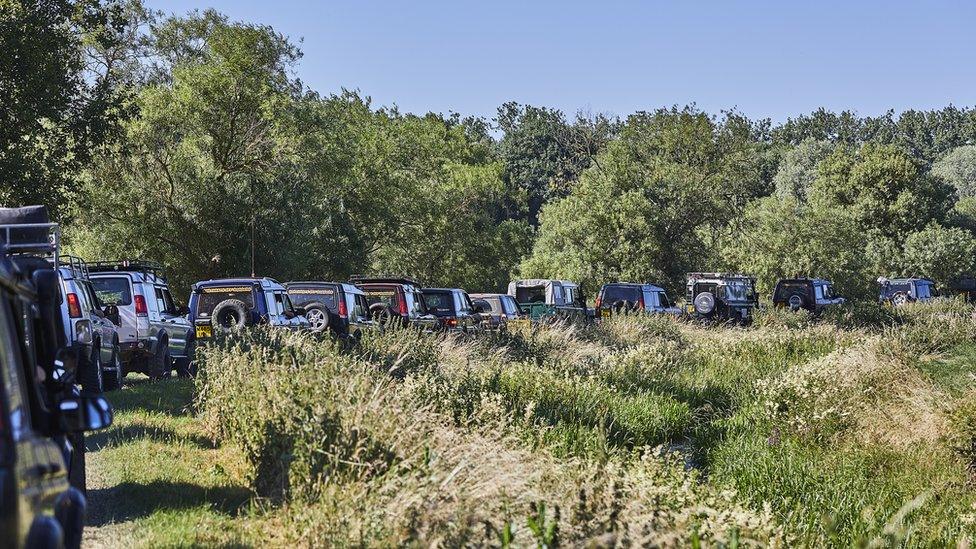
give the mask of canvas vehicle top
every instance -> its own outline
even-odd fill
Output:
[[[758,304],[758,297],[755,291],[755,279],[747,275],[733,273],[703,272],[696,272],[687,274],[686,295],[687,313],[701,319],[724,321],[747,322],[751,320],[753,310]]]
[[[555,317],[584,319],[588,317],[587,309],[578,284],[570,281],[550,279],[524,279],[510,282],[508,289],[508,295],[513,296],[518,304],[522,313],[526,315],[532,320],[550,319]]]
[[[818,278],[798,277],[800,278],[780,279],[776,284],[772,298],[773,306],[782,307],[788,307],[793,310],[804,309],[814,313],[819,313],[829,307],[847,302],[845,298],[835,294],[831,281]]]
[[[634,312],[663,313],[677,315],[681,314],[680,308],[676,307],[662,287],[651,284],[625,283],[618,282],[603,285],[596,298],[595,307],[598,316],[603,317],[609,316],[613,313],[626,312]]]
[[[376,326],[369,317],[369,305],[365,293],[359,288],[352,284],[336,282],[300,281],[284,284],[294,306],[305,311],[305,315],[309,322],[311,331],[319,333],[327,330],[338,336],[359,338],[363,330],[371,329]]]
[[[879,285],[879,302],[897,306],[912,302],[930,300],[938,296],[934,282],[926,278],[892,278],[880,277],[878,281]]]
[[[292,329],[308,328],[308,322],[293,305],[284,286],[272,278],[237,278],[219,279],[197,282],[192,286],[189,308],[190,321],[195,327],[195,337],[198,341],[212,337],[216,333],[226,333],[238,331],[246,326],[262,324]]]
[[[167,374],[173,365],[181,375],[187,375],[192,354],[193,333],[191,324],[185,315],[189,312],[186,307],[176,303],[172,296],[163,267],[157,263],[139,260],[121,260],[88,263],[90,277],[96,293],[101,302],[114,306],[119,310],[115,320],[119,327],[119,336],[125,373],[129,371],[141,372],[155,378]]]

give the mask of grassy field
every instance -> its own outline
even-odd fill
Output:
[[[94,546],[322,546],[466,545],[857,546],[944,546],[971,539],[976,533],[976,381],[976,328],[971,309],[954,302],[893,312],[854,308],[815,322],[792,314],[764,313],[753,328],[709,328],[660,317],[620,317],[596,327],[554,327],[472,340],[398,332],[374,335],[353,351],[302,335],[260,331],[224,341],[205,352],[200,377],[191,381],[134,382],[113,396],[118,415],[114,427],[90,438],[90,498],[94,507],[87,536]]]

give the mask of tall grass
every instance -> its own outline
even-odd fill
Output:
[[[307,336],[261,331],[222,341],[203,352],[197,404],[201,420],[216,439],[239,448],[251,468],[249,483],[258,494],[289,510],[283,535],[291,542],[351,545],[447,544],[451,545],[589,543],[606,545],[771,544],[945,543],[971,535],[968,506],[976,501],[967,489],[976,447],[976,408],[962,404],[971,387],[945,391],[928,375],[939,359],[976,338],[971,310],[956,302],[878,314],[881,324],[844,317],[813,319],[780,311],[767,314],[752,328],[705,328],[667,317],[618,316],[594,326],[551,326],[475,339],[397,331],[370,335],[352,352]]]

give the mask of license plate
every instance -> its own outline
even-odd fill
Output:
[[[208,338],[212,337],[212,326],[196,326],[196,338],[199,339]]]
[[[601,310],[601,315],[599,315],[603,318],[609,318],[610,316],[610,311],[608,310]]]

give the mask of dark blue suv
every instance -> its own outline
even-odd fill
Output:
[[[285,287],[274,279],[264,278],[238,278],[218,279],[199,282],[193,285],[189,303],[189,316],[198,342],[211,338],[214,334],[236,332],[247,326],[263,324],[293,329],[307,329],[309,325],[302,309],[294,308]]]

